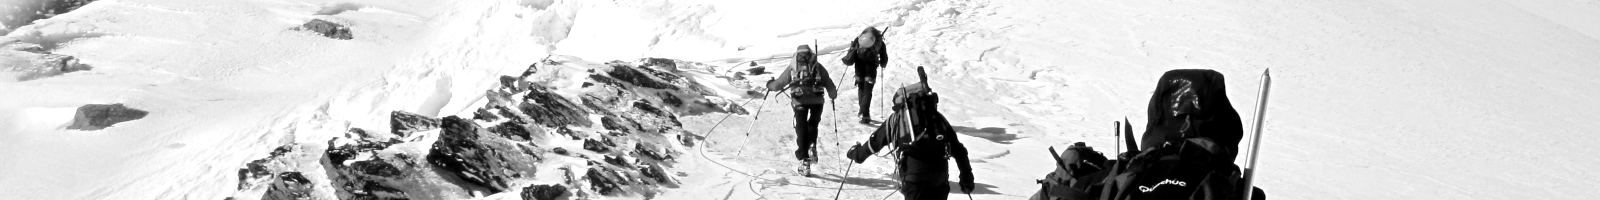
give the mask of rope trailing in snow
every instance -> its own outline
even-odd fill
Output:
[[[700,145],[702,146],[696,147],[697,151],[701,158],[726,169],[739,174],[755,179],[777,182],[777,180],[769,179],[760,177],[766,173],[759,175],[753,174],[736,169],[708,157],[704,152],[705,145]],[[732,116],[732,112],[726,115],[705,132],[705,137],[710,138],[715,133],[714,130],[719,127],[727,119]],[[790,183],[796,185],[806,187],[825,189],[835,189],[830,187],[807,184]],[[764,107],[769,101],[765,101],[763,97],[762,103],[757,108],[757,113],[754,117],[758,119],[761,112]],[[841,188],[840,190],[872,190],[875,188],[853,188],[845,189]],[[741,105],[747,105],[750,101],[754,101],[756,99],[750,99]],[[753,125],[755,120],[751,120]],[[781,96],[782,92],[779,93]]]

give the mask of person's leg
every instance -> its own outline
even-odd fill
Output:
[[[796,137],[796,141],[797,149],[795,153],[796,160],[805,160],[807,155],[806,150],[809,143],[805,136],[808,131],[808,119],[806,118],[809,114],[808,111],[804,105],[796,105],[793,107],[794,111],[794,116],[795,122],[794,126]]]
[[[811,105],[806,108],[809,112],[807,120],[808,134],[802,136],[807,143],[802,150],[809,153],[809,151],[814,149],[817,140],[819,129],[819,125],[821,121],[821,116],[823,112],[823,105]],[[807,159],[814,159],[810,155]]]
[[[873,94],[873,88],[875,84],[875,77],[863,77],[858,79],[858,90],[858,103],[861,122],[865,123],[871,121],[871,102]]]
[[[901,192],[906,200],[931,200],[929,199],[940,200],[947,199],[950,191],[950,186],[948,181],[935,181],[933,182],[902,182]]]
[[[856,71],[856,83],[858,94],[859,115],[861,119],[860,122],[867,123],[871,121],[871,113],[870,115],[872,95],[876,81],[877,75],[876,66],[871,64],[858,64]]]

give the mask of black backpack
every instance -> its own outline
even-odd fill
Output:
[[[885,46],[880,44],[882,43],[882,33],[874,27],[869,27],[864,30],[861,33],[852,44],[852,48],[842,60],[845,65],[854,65],[857,63],[871,63],[878,62],[877,53]]]
[[[1206,137],[1229,151],[1227,155],[1221,155],[1230,163],[1236,155],[1238,144],[1244,135],[1240,117],[1227,97],[1224,76],[1217,71],[1202,69],[1180,69],[1166,72],[1159,80],[1148,106],[1148,121],[1146,131],[1141,140],[1140,150],[1157,147],[1166,144],[1176,144],[1187,138]]]
[[[897,120],[899,123],[885,123],[885,125],[894,125],[901,126],[903,135],[894,138],[893,146],[897,152],[920,147],[939,145],[942,149],[944,136],[930,133],[936,133],[940,132],[928,129],[941,127],[933,124],[938,114],[936,110],[938,99],[938,94],[934,92],[924,83],[917,83],[905,86],[897,90],[892,98],[893,104],[892,108],[895,112],[889,120]],[[945,149],[947,157],[949,149]],[[914,126],[919,124],[923,126]]]
[[[1239,117],[1226,98],[1222,74],[1211,70],[1181,69],[1166,72],[1158,82],[1157,88],[1149,104],[1149,120],[1147,129],[1138,146],[1130,134],[1124,135],[1131,149],[1119,156],[1119,160],[1106,161],[1101,171],[1081,170],[1086,168],[1067,165],[1057,165],[1070,170],[1058,170],[1040,181],[1042,189],[1034,199],[1057,199],[1078,200],[1087,199],[1110,200],[1181,199],[1238,199],[1242,194],[1242,174],[1238,166],[1233,164],[1238,144],[1243,135]],[[1265,199],[1265,195],[1257,188],[1253,188],[1254,199]],[[1131,133],[1132,126],[1124,126],[1125,133]],[[1070,157],[1059,156],[1064,161],[1072,161]],[[1067,152],[1076,151],[1070,148]]]
[[[823,79],[821,74],[826,73],[820,64],[816,62],[816,56],[810,48],[805,45],[800,45],[794,55],[793,71],[791,79],[794,83],[791,87],[791,97],[798,98],[824,94]]]
[[[1056,170],[1046,175],[1045,179],[1036,181],[1042,186],[1037,194],[1031,199],[1048,200],[1070,200],[1093,199],[1098,198],[1098,194],[1104,184],[1102,182],[1110,171],[1110,161],[1099,152],[1081,142],[1078,142],[1058,154],[1053,147],[1049,149],[1056,162]]]

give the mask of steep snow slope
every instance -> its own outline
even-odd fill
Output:
[[[261,157],[270,149],[287,141],[320,142],[350,126],[384,127],[388,110],[406,110],[430,115],[463,111],[500,75],[512,74],[545,55],[533,22],[542,11],[513,2],[455,1],[382,1],[351,3],[332,1],[99,1],[72,13],[41,21],[11,33],[8,37],[29,38],[62,46],[51,51],[76,56],[96,70],[0,86],[7,99],[1,104],[0,171],[5,171],[0,187],[0,197],[23,199],[217,199],[231,193],[237,167],[254,157]],[[150,116],[99,131],[61,130],[74,107],[89,103],[121,103],[151,112]],[[352,26],[354,40],[335,40],[291,29],[314,17]]]
[[[1043,149],[1083,141],[1105,151],[1114,146],[1108,122],[1126,117],[1140,126],[1153,82],[1162,71],[1180,68],[1212,68],[1229,75],[1230,96],[1241,113],[1250,113],[1259,72],[1271,67],[1275,80],[1258,182],[1272,198],[1317,199],[1482,198],[1579,199],[1596,195],[1600,175],[1585,169],[1600,162],[1585,156],[1600,153],[1584,146],[1600,140],[1582,132],[1600,127],[1579,120],[1595,118],[1593,100],[1600,54],[1595,1],[1267,1],[1245,2],[1182,1],[916,0],[830,1],[399,1],[293,1],[289,2],[131,0],[98,2],[68,14],[19,29],[7,37],[34,38],[60,46],[52,51],[76,56],[96,70],[0,85],[0,93],[10,94],[0,109],[0,196],[33,199],[216,199],[232,191],[234,169],[283,141],[323,141],[350,126],[380,127],[388,110],[407,110],[430,115],[458,114],[469,109],[497,76],[511,73],[551,52],[595,60],[667,57],[712,62],[722,74],[754,60],[774,71],[786,67],[786,57],[796,45],[820,42],[824,60],[837,76],[847,76],[837,53],[864,26],[887,27],[892,60],[877,93],[910,81],[911,66],[929,66],[934,88],[946,98],[943,110],[962,131],[975,159],[980,188],[974,199],[1018,199],[1038,189],[1034,182],[1052,168]],[[880,199],[893,194],[892,163],[879,157],[853,167],[834,157],[824,158],[817,171],[837,175],[851,167],[850,177],[800,178],[784,174],[794,167],[787,100],[754,100],[747,107],[762,107],[759,121],[738,114],[710,131],[721,116],[684,117],[687,128],[707,137],[706,158],[680,164],[688,176],[682,186],[659,197],[665,199],[829,198],[842,179],[847,199]],[[61,131],[79,104],[115,102],[151,111],[151,116],[100,131]],[[844,103],[823,124],[823,153],[836,156],[872,127],[850,124],[856,106]],[[289,29],[313,17],[351,24],[356,39],[343,42]],[[855,102],[854,86],[847,86],[839,102]]]

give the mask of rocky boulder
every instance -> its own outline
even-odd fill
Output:
[[[116,104],[90,104],[82,106],[78,108],[74,119],[67,129],[78,130],[86,130],[91,131],[96,130],[100,130],[118,123],[140,119],[146,116],[148,112],[124,106],[123,104],[118,103]]]
[[[622,192],[623,182],[625,179],[617,174],[613,171],[602,167],[593,167],[586,172],[584,178],[589,181],[591,189],[603,195],[616,195]]]
[[[589,113],[578,106],[579,105],[545,88],[537,87],[533,87],[528,92],[519,108],[522,113],[530,117],[532,122],[544,125],[550,127],[557,127],[569,125],[582,126],[589,126],[592,124],[587,117]]]
[[[439,121],[435,119],[418,114],[404,111],[393,111],[390,116],[391,120],[391,131],[396,135],[402,137],[408,137],[412,133],[423,131],[431,130],[439,128]]]
[[[308,31],[313,32],[325,37],[342,40],[349,40],[353,38],[349,28],[344,25],[319,19],[313,19],[292,30],[303,31]]]
[[[523,188],[523,191],[520,196],[524,200],[554,200],[566,194],[568,189],[567,187],[561,184],[553,184],[551,185],[531,185]]]
[[[426,159],[429,163],[449,174],[457,177],[471,184],[475,184],[489,189],[492,194],[511,189],[511,179],[533,176],[538,159],[537,155],[531,155],[531,152],[504,138],[486,134],[484,130],[472,121],[455,116],[443,118],[441,125],[443,129],[438,139],[432,146]]]
[[[262,198],[264,200],[308,200],[312,199],[314,188],[311,181],[298,172],[285,172],[279,173],[276,180],[267,191]]]

